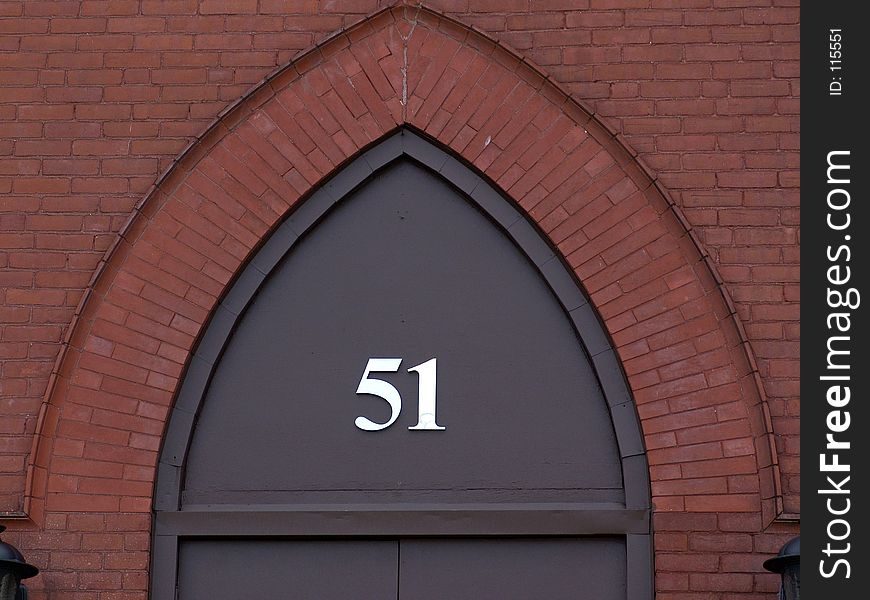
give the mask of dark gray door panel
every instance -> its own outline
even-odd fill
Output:
[[[612,537],[579,539],[450,539],[404,540],[400,542],[400,600],[626,600],[625,545],[623,539]]]
[[[181,542],[179,557],[179,600],[395,600],[397,596],[397,541],[299,541],[277,540],[199,540]]]

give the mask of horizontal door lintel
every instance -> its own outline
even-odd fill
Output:
[[[211,507],[206,510],[189,510],[156,513],[156,535],[161,536],[238,536],[328,537],[333,536],[397,537],[412,536],[559,536],[649,534],[649,509],[628,509],[614,505],[548,504],[492,504],[436,506],[418,505],[330,505],[281,507],[279,511],[273,507],[243,508]]]

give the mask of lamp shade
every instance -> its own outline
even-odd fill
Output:
[[[787,542],[780,550],[776,557],[767,560],[762,564],[766,570],[780,574],[782,578],[782,585],[779,597],[783,600],[799,600],[800,596],[800,537],[798,536]]]

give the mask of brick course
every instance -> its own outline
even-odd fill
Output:
[[[655,496],[658,598],[762,598],[774,589],[776,580],[759,572],[761,564],[795,529],[770,519],[798,512],[797,386],[798,288],[797,2],[742,1],[435,1],[432,6],[481,29],[512,52],[426,10],[398,8],[332,39],[227,113],[223,112],[275,67],[377,8],[377,2],[127,0],[38,2],[0,1],[0,293],[2,382],[0,412],[0,509],[13,513],[28,509],[32,522],[15,522],[7,537],[43,568],[35,597],[94,598],[145,597],[152,469],[168,404],[194,339],[231,276],[288,206],[348,156],[400,123],[409,122],[460,153],[515,198],[554,240],[585,283],[626,365],[647,440]],[[224,117],[150,194],[155,180],[220,112]],[[24,470],[35,432],[41,436],[27,481]],[[410,56],[406,87],[400,65],[404,43]],[[766,444],[772,426],[780,468]],[[589,108],[589,114],[561,94],[561,88]]]

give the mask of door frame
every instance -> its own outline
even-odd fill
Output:
[[[613,344],[581,285],[563,259],[521,209],[478,172],[444,148],[410,127],[402,127],[348,161],[324,184],[296,204],[295,208],[263,243],[235,279],[210,318],[190,360],[170,415],[161,450],[155,486],[151,582],[151,600],[175,600],[179,544],[182,539],[202,537],[319,537],[489,537],[618,535],[626,538],[627,599],[649,600],[653,599],[653,559],[649,470],[636,406]],[[264,506],[219,506],[209,510],[182,510],[181,499],[184,468],[197,417],[216,364],[238,320],[269,274],[301,238],[325,216],[334,205],[389,164],[405,156],[447,180],[503,231],[536,267],[567,314],[590,361],[609,408],[619,450],[623,476],[625,503],[488,503],[448,505],[404,504],[374,505],[369,504]]]

